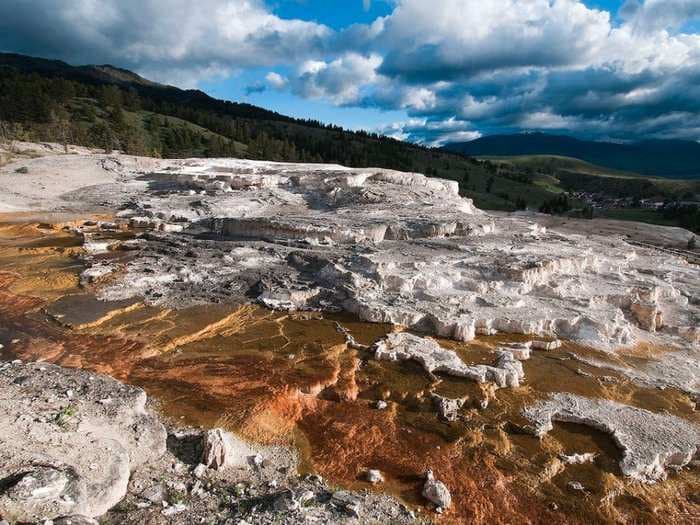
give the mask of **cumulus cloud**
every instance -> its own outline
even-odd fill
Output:
[[[0,4],[0,49],[59,58],[78,63],[111,62],[153,75],[158,80],[192,85],[212,72],[226,74],[241,68],[295,61],[320,53],[332,32],[329,28],[313,22],[281,19],[270,12],[262,0],[201,0],[195,3],[188,0],[74,0],[70,1],[40,0],[3,0]]]
[[[606,10],[590,8],[583,0],[392,0],[392,12],[371,22],[334,30],[314,22],[282,19],[271,12],[264,0],[202,0],[195,5],[187,0],[78,0],[66,2],[51,0],[5,0],[0,3],[0,49],[52,56],[78,62],[112,62],[156,79],[190,87],[205,77],[224,76],[248,67],[268,67],[268,75],[247,87],[248,94],[269,89],[288,90],[300,97],[322,99],[337,105],[405,111],[409,119],[383,128],[396,137],[432,144],[484,134],[532,129],[573,132],[594,137],[629,138],[654,136],[700,139],[700,37],[689,22],[700,17],[700,0],[626,0],[615,20]]]
[[[688,21],[700,18],[700,0],[647,0],[643,2],[639,0],[626,0],[620,10],[620,14],[626,22],[637,30],[645,32],[663,29],[679,29]]]
[[[385,22],[380,42],[389,49],[381,69],[383,74],[418,82],[429,80],[458,80],[472,77],[480,73],[507,68],[552,67],[583,63],[596,53],[610,31],[610,20],[607,12],[590,9],[580,2],[567,0],[532,0],[525,2],[518,0],[436,0],[429,2],[421,0],[402,0]]]
[[[689,20],[698,17],[700,0],[630,0],[621,8],[622,24],[613,24],[609,12],[589,8],[579,0],[534,0],[526,2],[515,0],[399,0],[393,13],[382,21],[382,30],[374,40],[385,51],[378,75],[398,93],[407,86],[430,89],[433,95],[430,105],[409,107],[409,116],[425,118],[399,127],[408,140],[435,141],[435,131],[445,123],[463,126],[462,132],[469,134],[476,128],[485,133],[508,132],[529,129],[570,132],[593,137],[633,138],[651,136],[699,139],[697,121],[700,114],[700,35],[681,32]],[[375,100],[383,100],[381,91]]]
[[[293,92],[301,96],[311,98],[327,98],[339,105],[345,105],[360,102],[362,87],[372,85],[377,79],[376,69],[381,63],[381,57],[374,55],[365,56],[355,53],[348,53],[329,62],[314,60],[305,61],[298,70],[297,74],[290,82]]]
[[[287,79],[278,73],[274,72],[269,72],[265,78],[269,85],[270,85],[274,88],[278,89],[282,89],[288,83]]]
[[[470,129],[471,123],[454,118],[443,120],[431,120],[424,118],[413,118],[405,121],[392,123],[385,126],[378,127],[375,131],[399,140],[410,141],[433,147],[441,146],[449,142],[461,142],[473,140],[483,136],[478,130]]]

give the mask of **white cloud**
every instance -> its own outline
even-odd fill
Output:
[[[379,127],[375,131],[400,140],[408,140],[421,143],[428,146],[436,147],[441,146],[449,142],[458,142],[474,140],[483,135],[477,130],[471,129],[471,123],[453,118],[440,121],[423,118],[413,118],[400,122],[396,122]]]
[[[302,96],[312,98],[326,98],[338,105],[356,103],[360,101],[362,87],[373,84],[377,79],[376,70],[381,63],[381,57],[375,54],[365,56],[355,53],[347,53],[329,62],[309,60],[303,63],[299,69],[297,76],[291,80],[290,84],[293,91]]]
[[[382,21],[382,31],[375,37],[375,45],[384,50],[382,66],[377,70],[385,82],[376,100],[385,101],[385,90],[399,94],[408,87],[432,90],[434,98],[426,108],[408,106],[409,114],[426,116],[429,122],[443,122],[452,115],[487,130],[541,129],[581,131],[592,134],[656,135],[669,134],[697,139],[697,119],[660,118],[664,115],[700,115],[700,67],[700,35],[679,32],[689,19],[700,16],[700,0],[648,0],[643,3],[629,1],[622,10],[623,24],[614,25],[608,12],[587,7],[581,0],[397,0],[396,10]],[[435,134],[425,125],[422,136],[429,141]],[[663,122],[674,122],[675,130],[663,129]],[[408,135],[421,133],[418,127],[412,127]]]
[[[279,74],[275,72],[268,72],[265,78],[268,83],[275,89],[281,89],[285,87],[288,83],[288,79]]]
[[[248,67],[293,62],[319,54],[333,32],[325,26],[312,22],[282,19],[270,12],[262,0],[106,0],[75,0],[57,2],[53,0],[3,0],[0,4],[0,48],[45,55],[56,56],[76,62],[111,62],[143,72],[153,72],[158,80],[170,80],[204,78],[212,71],[230,71]]]
[[[679,29],[689,20],[700,18],[700,0],[647,0],[643,2],[639,0],[626,0],[620,11],[621,15],[626,23],[638,31],[646,32],[666,29],[675,30]]]
[[[433,0],[400,0],[394,12],[385,20],[383,33],[379,38],[388,51],[382,71],[389,75],[420,82],[430,76],[439,80],[467,78],[484,71],[505,68],[545,67],[583,64],[597,53],[610,31],[610,20],[607,12],[587,8],[583,3],[573,0]]]
[[[610,12],[589,7],[581,0],[390,0],[394,11],[367,24],[356,24],[337,32],[319,23],[282,19],[271,12],[264,0],[202,0],[195,4],[187,0],[79,0],[60,2],[53,0],[4,0],[0,2],[0,48],[80,62],[113,62],[159,80],[190,88],[203,78],[231,75],[247,68],[268,67],[292,72],[285,77],[273,71],[249,86],[249,90],[287,89],[299,96],[327,100],[334,104],[402,110],[410,117],[426,119],[422,125],[401,123],[395,132],[410,139],[432,143],[448,133],[490,132],[531,128],[585,130],[591,133],[672,135],[697,139],[700,96],[700,35],[689,31],[687,21],[700,17],[700,0],[627,0],[620,12],[621,22],[612,22]]]

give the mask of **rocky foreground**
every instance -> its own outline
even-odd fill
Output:
[[[0,270],[0,342],[25,361],[0,363],[0,515],[11,523],[52,519],[61,524],[101,516],[114,523],[244,523],[412,522],[417,516],[393,498],[379,493],[331,489],[319,476],[298,476],[299,460],[290,448],[252,445],[217,426],[273,441],[299,434],[310,466],[349,486],[361,483],[398,494],[448,523],[577,523],[594,511],[598,521],[633,522],[693,522],[700,510],[698,398],[700,394],[700,269],[680,253],[631,243],[625,238],[546,229],[531,215],[491,215],[459,196],[457,183],[387,170],[213,159],[162,160],[90,153],[21,160],[0,170],[9,209],[71,214],[53,260],[46,259],[46,244],[7,244],[17,251]],[[17,294],[12,281],[38,264],[43,286],[71,256],[79,267],[75,285],[41,300]],[[196,431],[165,427],[141,390],[123,383],[144,385],[209,429]],[[103,371],[124,381],[52,365],[43,360]]]
[[[276,447],[256,447],[219,429],[204,432],[166,427],[150,406],[143,391],[103,376],[44,363],[23,363],[17,361],[0,363],[0,383],[3,387],[0,409],[0,517],[10,523],[43,523],[83,525],[97,522],[92,518],[101,517],[102,523],[232,523],[322,523],[368,522],[419,523],[414,513],[395,500],[385,496],[332,489],[318,475],[298,476],[295,455],[287,449]]]

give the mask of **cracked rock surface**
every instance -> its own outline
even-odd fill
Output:
[[[380,169],[351,169],[330,165],[287,164],[224,159],[158,161],[143,174],[121,165],[122,191],[110,185],[76,190],[69,198],[89,200],[112,194],[121,220],[150,231],[140,238],[138,256],[123,267],[94,264],[85,277],[126,270],[123,276],[102,292],[105,299],[142,296],[153,303],[176,306],[215,301],[255,300],[274,309],[344,309],[367,321],[398,324],[442,337],[468,341],[478,335],[500,332],[563,338],[608,349],[644,342],[695,345],[700,341],[698,297],[700,290],[697,268],[678,257],[627,244],[622,238],[552,233],[525,216],[492,216],[475,208],[470,200],[459,197],[457,183]],[[138,183],[144,191],[132,192]]]
[[[94,524],[92,517],[100,516],[100,522],[125,524],[162,523],[184,524],[212,522],[231,524],[254,523],[355,523],[360,522],[425,523],[396,499],[382,494],[335,490],[318,476],[297,475],[297,456],[286,447],[252,445],[228,432],[216,429],[205,432],[190,429],[166,428],[148,407],[144,391],[103,376],[44,363],[0,362],[0,378],[4,394],[0,400],[0,517],[6,523]],[[208,466],[199,462],[213,453],[221,460]]]

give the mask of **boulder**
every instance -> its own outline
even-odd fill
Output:
[[[226,465],[227,461],[230,462],[230,457],[231,451],[224,433],[220,428],[208,431],[204,436],[203,443],[203,452],[201,462],[209,468],[217,470],[222,468]]]
[[[0,401],[0,485],[6,488],[0,493],[0,515],[13,516],[18,522],[65,516],[100,516],[124,497],[131,472],[139,466],[159,458],[166,450],[166,431],[156,415],[146,408],[146,394],[140,389],[122,384],[110,378],[79,370],[67,369],[45,363],[37,364],[13,363],[0,369],[0,382],[3,386],[3,395]],[[109,404],[99,402],[105,399],[112,399]]]
[[[375,484],[384,483],[384,478],[381,471],[375,469],[371,469],[367,471],[366,478],[369,483]]]
[[[451,495],[445,484],[435,478],[432,470],[428,470],[426,474],[426,480],[422,490],[422,494],[426,499],[434,504],[439,508],[445,509],[450,507],[452,502]]]
[[[458,399],[447,398],[436,394],[432,394],[433,403],[437,410],[440,418],[447,421],[454,421],[458,418],[459,412],[466,402],[466,398],[456,398]]]
[[[242,439],[229,432],[224,431],[223,429],[218,428],[207,431],[204,435],[203,442],[201,464],[211,469],[217,470],[230,467],[242,468],[250,465],[258,468],[262,466],[263,462],[263,458],[257,449]]]

